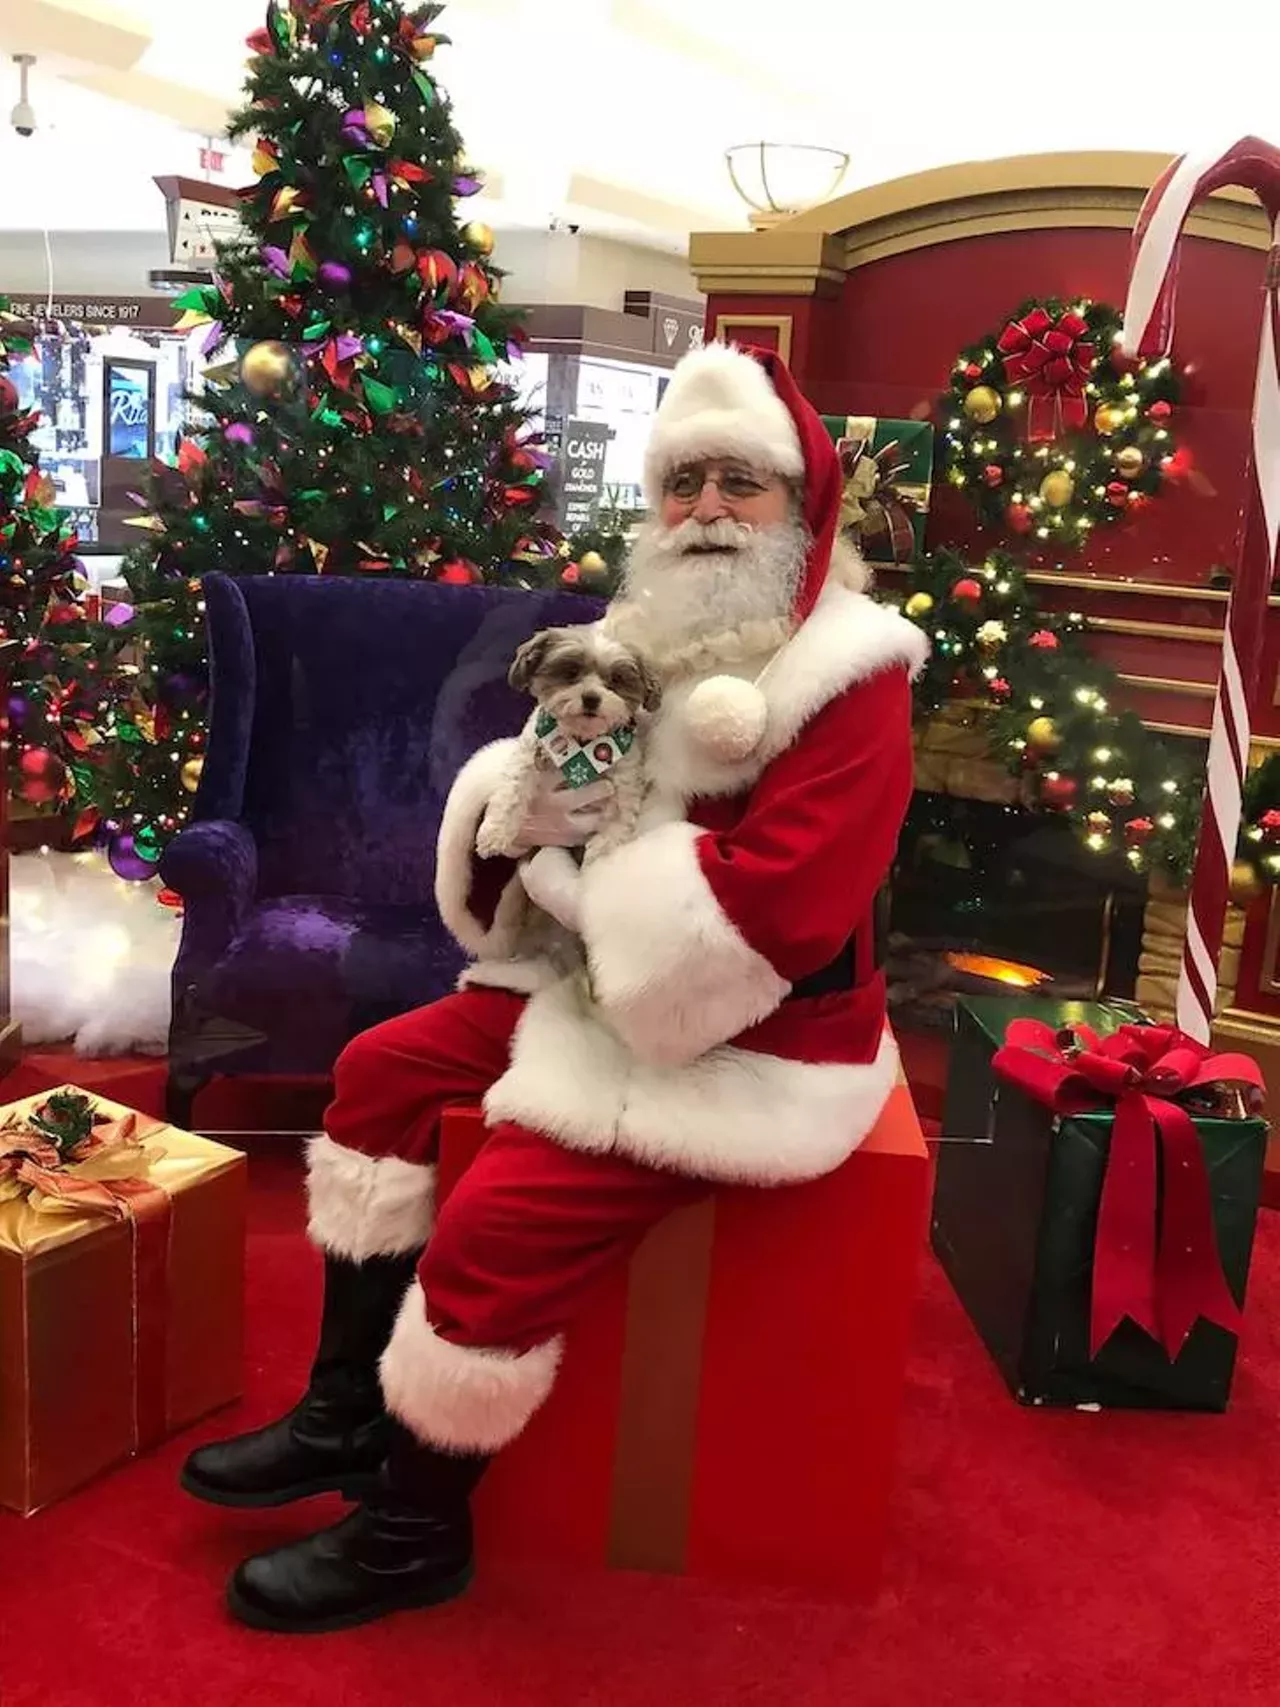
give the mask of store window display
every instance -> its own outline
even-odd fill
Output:
[[[38,330],[29,355],[14,358],[9,371],[23,408],[39,411],[43,419],[30,440],[56,489],[58,506],[68,512],[83,543],[124,550],[131,541],[124,520],[136,511],[127,494],[138,486],[144,464],[153,456],[170,455],[187,418],[186,393],[197,378],[199,357],[191,339],[157,328],[102,327],[55,321]]]

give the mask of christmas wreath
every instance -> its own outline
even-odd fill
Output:
[[[1111,305],[1084,300],[1073,303],[1034,299],[1023,304],[1001,330],[962,352],[954,365],[951,388],[942,401],[942,463],[948,480],[968,493],[984,517],[1016,534],[1065,545],[1082,545],[1093,527],[1115,521],[1157,491],[1175,456],[1168,424],[1179,392],[1169,357],[1133,361],[1120,350],[1121,316]]]

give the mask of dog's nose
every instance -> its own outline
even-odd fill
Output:
[[[598,692],[589,691],[582,694],[582,708],[585,713],[592,714],[598,712],[602,700]]]

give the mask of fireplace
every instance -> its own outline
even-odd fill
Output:
[[[917,791],[901,840],[895,872],[887,969],[891,1009],[897,1026],[947,1026],[958,994],[1024,994],[1036,989],[1065,999],[1134,999],[1148,886],[1121,858],[1090,853],[1066,821],[1028,810],[1020,804]]]

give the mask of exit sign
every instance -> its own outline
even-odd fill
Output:
[[[226,161],[225,153],[210,147],[203,147],[200,151],[200,164],[202,169],[208,172],[222,173],[225,169]]]

